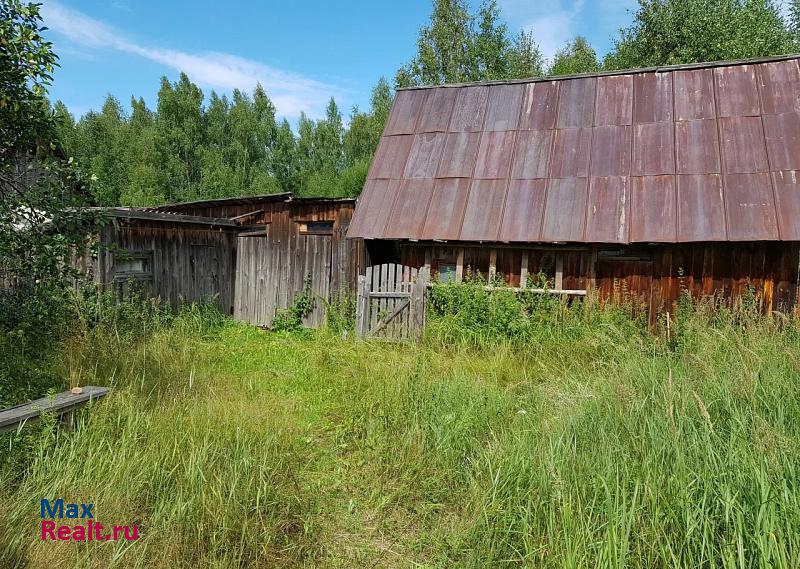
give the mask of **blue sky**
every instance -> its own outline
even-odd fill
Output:
[[[230,93],[236,87],[249,90],[260,81],[278,108],[278,114],[294,121],[302,110],[314,118],[322,115],[327,100],[333,95],[346,115],[354,104],[366,109],[371,88],[382,74],[391,80],[397,68],[413,56],[418,29],[428,21],[431,0],[376,1],[239,1],[69,0],[44,0],[43,16],[60,62],[50,93],[52,100],[62,99],[76,116],[100,107],[108,92],[127,104],[131,95],[142,96],[153,107],[162,74],[174,80],[183,69],[206,92]],[[635,0],[498,0],[504,17],[511,29],[531,29],[545,54],[551,56],[568,38],[584,34],[601,54],[607,51],[618,28],[628,23]]]

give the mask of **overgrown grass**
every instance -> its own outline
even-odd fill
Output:
[[[651,333],[622,310],[528,299],[521,300],[456,287],[438,291],[426,339],[417,345],[353,342],[323,330],[312,334],[265,333],[193,310],[133,337],[99,325],[68,341],[52,371],[73,383],[113,385],[113,395],[87,413],[78,432],[66,433],[49,426],[29,427],[34,443],[26,469],[0,485],[0,545],[5,566],[54,567],[622,567],[800,567],[800,423],[800,337],[793,322],[763,318],[747,306],[731,312],[683,302],[667,335]],[[139,542],[63,544],[39,541],[38,512],[41,497],[94,502],[98,521],[118,524],[141,523]],[[13,436],[4,440],[7,449],[18,450]]]

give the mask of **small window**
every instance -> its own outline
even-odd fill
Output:
[[[148,272],[148,264],[146,258],[136,258],[119,261],[117,262],[116,269],[116,273],[141,273]]]
[[[332,221],[303,221],[299,223],[300,234],[323,235],[332,235],[334,222]]]
[[[438,281],[441,283],[447,283],[456,282],[456,265],[453,263],[440,263],[438,266]]]
[[[116,280],[126,280],[131,278],[138,279],[149,279],[152,275],[152,254],[148,252],[126,252],[119,255],[115,260],[114,271]]]

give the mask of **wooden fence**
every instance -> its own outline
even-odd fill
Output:
[[[427,268],[418,269],[398,264],[389,263],[367,267],[366,275],[359,277],[356,322],[356,331],[358,336],[364,338],[394,340],[409,340],[418,338],[424,326],[425,318],[425,296],[430,274]]]

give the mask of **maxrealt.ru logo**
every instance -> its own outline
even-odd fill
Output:
[[[94,503],[66,503],[60,498],[52,502],[47,499],[42,499],[40,508],[41,526],[41,539],[45,541],[115,541],[124,539],[133,542],[139,538],[138,525],[128,526],[113,525],[108,529],[94,520]],[[66,519],[71,520],[85,520],[85,522],[80,521],[71,525],[58,525],[53,519]]]

